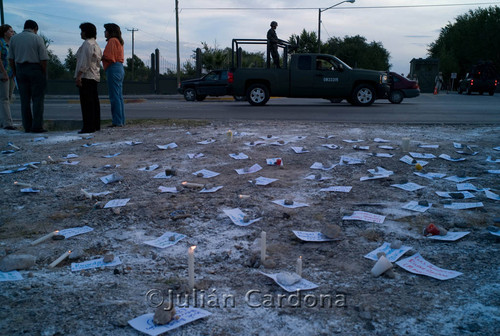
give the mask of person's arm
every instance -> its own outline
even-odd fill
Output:
[[[13,77],[16,77],[16,66],[14,60],[15,59],[9,59],[9,62],[13,73]]]
[[[0,71],[2,74],[2,76],[0,80],[6,82],[4,81],[8,81],[9,77],[7,72],[3,64],[3,62],[0,62]]]
[[[42,71],[44,75],[47,75],[47,60],[43,60],[41,61],[40,62],[42,68]]]

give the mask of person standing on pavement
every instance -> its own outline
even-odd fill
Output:
[[[76,86],[79,88],[80,102],[82,112],[83,128],[77,133],[91,133],[100,130],[100,105],[97,86],[100,79],[100,64],[102,56],[101,50],[96,41],[97,30],[94,24],[86,22],[80,25],[81,33],[81,37],[84,41],[76,53],[76,65],[75,72]]]
[[[36,22],[32,20],[27,20],[24,25],[24,30],[20,34],[16,34],[11,38],[9,52],[9,61],[13,72],[13,76],[16,78],[20,96],[21,106],[22,122],[25,132],[41,133],[47,131],[43,128],[44,98],[46,85],[46,81],[48,54],[43,38],[37,35],[38,30],[38,26]],[[33,103],[33,112],[31,108],[31,100]]]
[[[124,59],[124,42],[121,35],[121,31],[119,26],[113,23],[104,24],[105,32],[105,36],[107,43],[102,56],[102,61],[104,69],[106,73],[112,117],[112,124],[108,127],[120,127],[124,126],[125,122],[124,108],[123,91],[124,69],[123,65]]]
[[[436,74],[435,81],[435,87],[436,93],[439,93],[441,90],[444,82],[442,72],[439,72],[437,76]]]
[[[280,68],[280,65],[278,49],[278,44],[280,40],[278,39],[276,31],[278,24],[276,21],[272,21],[270,25],[272,27],[268,30],[267,35],[267,45],[268,51],[272,57],[273,61],[273,65],[274,64],[276,68]]]
[[[9,45],[11,37],[14,35],[14,31],[10,25],[6,24],[0,26],[0,51],[1,55],[0,70],[0,127],[1,127],[7,130],[16,130],[16,127],[14,127],[11,115],[10,106],[12,99],[14,87],[15,83],[14,84],[13,74],[8,59]]]

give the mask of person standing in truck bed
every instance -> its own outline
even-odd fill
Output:
[[[267,35],[267,45],[268,51],[271,55],[273,60],[273,64],[274,64],[276,68],[280,68],[279,55],[278,50],[278,46],[279,40],[277,36],[276,29],[278,25],[277,21],[272,21],[270,25],[272,27],[268,30]]]

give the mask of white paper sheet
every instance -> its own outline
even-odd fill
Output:
[[[117,153],[113,154],[110,154],[102,156],[104,158],[112,158],[117,156],[121,154],[122,153]]]
[[[377,146],[378,148],[388,150],[393,150],[394,148],[393,146],[385,145],[381,145]]]
[[[278,180],[279,179],[270,178],[266,178],[261,176],[256,179],[255,180],[255,184],[258,185],[267,185]]]
[[[191,159],[195,159],[204,157],[204,154],[202,153],[190,153],[192,154],[187,154],[188,158]]]
[[[452,232],[448,231],[446,235],[443,236],[439,235],[428,236],[427,238],[435,240],[446,241],[455,241],[462,238],[470,233],[471,232]]]
[[[115,173],[109,175],[107,175],[100,178],[101,181],[106,184],[114,183],[119,181],[123,180],[123,177]]]
[[[79,157],[78,155],[71,153],[72,154],[68,154],[62,158],[66,159],[70,159]]]
[[[186,235],[173,232],[165,232],[163,235],[157,238],[152,240],[146,241],[144,243],[151,246],[163,249],[164,248],[170,247],[178,243],[178,242],[186,237]]]
[[[147,167],[140,168],[137,170],[142,171],[152,171],[160,167],[159,166],[158,164],[154,164],[152,165],[151,165]]]
[[[176,187],[169,187],[159,186],[158,189],[161,193],[177,193],[178,191]]]
[[[463,158],[453,158],[447,154],[442,154],[438,156],[440,157],[438,158],[446,159],[444,160],[455,162],[465,161],[467,159]]]
[[[492,159],[491,155],[490,157],[489,155],[486,160],[486,162],[499,163],[500,163],[500,159]]]
[[[203,169],[193,173],[192,174],[196,176],[201,173],[203,178],[211,178],[220,175],[220,173],[218,173],[205,169]]]
[[[127,141],[124,143],[130,146],[133,146],[138,145],[143,143],[144,142],[136,141]]]
[[[167,176],[165,171],[161,171],[163,172],[158,173],[154,176],[152,177],[155,179],[168,179],[172,178],[172,175],[169,175]]]
[[[391,140],[387,140],[380,138],[376,137],[378,138],[374,138],[373,141],[379,143],[389,143],[390,141]]]
[[[424,188],[424,187],[412,182],[407,182],[409,183],[401,184],[396,184],[390,185],[393,187],[408,191],[415,191]]]
[[[366,161],[362,159],[345,156],[341,156],[339,163],[341,165],[347,165],[364,164],[365,162]]]
[[[423,167],[427,165],[429,163],[426,161],[422,160],[418,160],[414,159],[411,157],[407,155],[406,155],[401,158],[400,159],[399,161],[406,163],[410,165],[415,165],[418,163]]]
[[[71,263],[71,271],[78,271],[96,268],[103,267],[107,267],[116,266],[122,264],[121,259],[120,261],[119,257],[115,257],[112,261],[108,263],[104,263],[104,258],[101,258],[87,261],[79,263]]]
[[[179,146],[175,143],[168,143],[170,144],[162,145],[156,145],[158,148],[164,150],[169,149],[173,149],[178,147]]]
[[[39,189],[27,188],[24,188],[20,189],[20,192],[25,193],[39,193],[40,191]]]
[[[415,175],[431,180],[432,180],[435,178],[440,179],[438,178],[442,178],[446,176],[446,174],[440,173],[434,173],[430,172],[426,173],[418,172],[414,172]]]
[[[500,195],[497,194],[492,192],[489,190],[484,190],[485,194],[485,195],[488,199],[497,200],[497,201],[500,200]]]
[[[258,164],[254,164],[254,165],[248,168],[235,169],[236,172],[240,175],[254,173],[259,171],[263,168]]]
[[[428,203],[430,204],[427,206],[425,206],[419,205],[417,201],[411,201],[401,207],[408,210],[409,210],[423,213],[432,207],[432,203]]]
[[[234,159],[239,160],[249,159],[248,155],[244,154],[245,153],[241,153],[237,154],[233,153],[228,155]]]
[[[436,158],[436,156],[432,154],[428,153],[408,152],[413,158],[418,159],[431,159]]]
[[[292,205],[285,205],[284,202],[285,200],[283,199],[279,199],[281,200],[275,200],[271,202],[274,203],[278,205],[280,205],[287,208],[295,208],[304,207],[308,207],[309,205],[305,203],[302,203],[294,201]]]
[[[477,202],[473,203],[458,203],[446,204],[445,203],[444,208],[460,210],[470,209],[482,207],[484,206],[482,202]]]
[[[460,183],[456,185],[458,191],[482,191],[485,189],[478,189],[477,187],[470,183]]]
[[[292,230],[292,231],[295,235],[295,236],[301,240],[311,242],[325,242],[334,241],[334,239],[332,239],[324,235],[323,233],[319,232],[300,231]],[[335,239],[338,240],[340,239]]]
[[[410,272],[416,274],[424,275],[440,280],[446,280],[451,279],[463,274],[463,273],[451,270],[443,269],[436,266],[432,264],[427,261],[418,253],[417,254],[397,262],[396,263],[397,265]]]
[[[467,191],[455,192],[448,192],[436,191],[436,194],[441,197],[450,198],[452,198],[451,194],[461,194],[464,196],[463,199],[475,198],[475,195]]]
[[[225,214],[229,217],[234,224],[240,226],[247,226],[251,224],[260,220],[261,218],[254,219],[247,222],[244,221],[244,217],[246,216],[239,208],[235,208],[233,209],[229,209],[223,210]]]
[[[336,165],[337,164],[333,164],[330,166],[324,166],[323,163],[318,162],[314,162],[312,166],[310,166],[310,169],[314,169],[326,171],[333,169]]]
[[[269,165],[278,165],[283,166],[283,162],[282,158],[267,158],[266,160],[266,164]]]
[[[12,281],[16,281],[23,280],[23,278],[21,274],[16,270],[13,271],[5,272],[0,271],[0,282]]]
[[[366,258],[376,261],[378,260],[377,255],[380,252],[384,252],[386,256],[387,259],[391,262],[395,262],[402,256],[407,252],[413,248],[409,246],[402,246],[398,249],[394,249],[390,247],[391,244],[387,242],[384,242],[383,245],[372,251],[364,256]]]
[[[422,148],[433,149],[438,149],[439,147],[439,145],[424,144],[420,144],[416,147]]]
[[[446,177],[445,180],[448,180],[457,183],[461,183],[470,180],[477,179],[477,177],[464,177],[452,176],[448,176],[450,177]]]
[[[204,318],[212,314],[208,311],[197,308],[176,308],[176,315],[180,318],[172,320],[169,324],[163,325],[154,325],[153,320],[154,314],[152,313],[142,315],[133,319],[127,322],[135,329],[152,336],[156,336],[167,332],[199,319]]]
[[[215,142],[216,140],[212,138],[204,140],[196,143],[204,145],[210,144]]]
[[[323,144],[320,146],[328,148],[333,150],[341,148],[340,146],[333,144]]]
[[[357,143],[362,142],[365,140],[359,139],[344,139],[341,141],[343,141],[347,143]]]
[[[104,207],[105,208],[109,208],[122,207],[126,205],[130,200],[130,198],[125,198],[127,199],[116,199],[108,201]]]
[[[213,193],[223,188],[223,186],[216,186],[208,189],[204,188],[198,193]]]
[[[79,161],[74,161],[69,160],[65,161],[62,161],[61,164],[68,165],[77,165],[81,162]]]
[[[347,193],[351,191],[352,187],[353,186],[332,186],[325,188],[321,188],[320,191],[327,192],[343,192]]]
[[[385,216],[375,214],[367,212],[361,211],[354,211],[352,215],[348,216],[345,216],[341,219],[346,220],[358,220],[380,224],[384,222],[385,218]]]
[[[81,234],[87,233],[93,231],[94,229],[88,226],[81,226],[83,227],[79,227],[64,229],[59,231],[58,235],[62,235],[67,239],[74,236]]]
[[[308,153],[309,151],[310,150],[305,150],[304,147],[291,147],[291,148],[295,153],[299,154],[304,153]]]
[[[266,276],[272,279],[282,288],[286,291],[289,292],[295,292],[298,290],[310,290],[318,288],[318,285],[302,278],[300,281],[292,285],[288,286],[286,286],[282,284],[277,281],[277,275],[280,273],[273,274],[269,274],[262,272],[260,272],[261,274]]]

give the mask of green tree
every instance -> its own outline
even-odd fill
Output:
[[[327,53],[337,56],[352,67],[377,70],[389,70],[391,66],[389,62],[390,53],[383,47],[382,42],[375,42],[367,43],[366,38],[359,35],[351,36],[352,37],[346,36],[343,38],[334,37],[329,39],[322,49]]]
[[[209,71],[219,69],[227,69],[231,67],[232,56],[231,58],[232,49],[228,47],[224,49],[219,48],[216,44],[214,47],[209,46],[206,42],[202,42],[202,57],[201,55],[202,63],[202,67],[205,71]],[[249,52],[242,50],[242,67],[265,67],[264,52]],[[194,52],[193,59],[196,59],[196,52]]]
[[[66,70],[64,66],[56,55],[52,51],[49,47],[53,41],[44,35],[40,34],[44,41],[45,47],[46,47],[49,58],[47,65],[48,79],[66,79],[71,78],[70,74]]]
[[[316,53],[318,50],[318,38],[316,32],[307,32],[304,28],[300,35],[292,34],[288,41],[291,46],[291,51],[299,53]]]
[[[148,81],[151,77],[151,72],[150,68],[146,66],[144,62],[136,55],[133,55],[133,59],[131,58],[126,58],[125,76],[125,80]],[[132,63],[133,65],[133,76],[132,73]]]
[[[65,59],[64,64],[65,68],[68,70],[70,74],[73,74],[75,71],[77,62],[76,55],[76,53],[75,55],[70,47],[68,50],[68,53]]]
[[[455,72],[459,74],[459,78],[463,77],[465,73],[470,72],[474,65],[483,61],[492,61],[497,68],[500,64],[500,8],[497,6],[484,9],[471,10],[464,14],[457,17],[455,23],[449,23],[443,27],[437,40],[430,44],[428,49],[429,55],[433,58],[438,58],[440,63],[440,69],[445,77],[449,77],[450,73]]]

